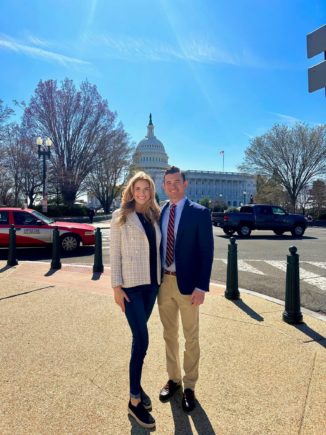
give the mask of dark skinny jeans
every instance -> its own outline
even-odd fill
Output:
[[[140,398],[141,392],[141,378],[144,359],[148,348],[149,340],[147,323],[152,312],[158,292],[158,285],[145,285],[123,289],[131,302],[125,301],[125,313],[132,332],[132,343],[131,356],[129,368],[130,394],[130,397],[135,398]]]

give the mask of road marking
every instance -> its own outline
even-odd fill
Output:
[[[263,272],[255,268],[246,262],[242,260],[238,260],[238,270],[241,271],[248,272],[260,275],[265,275]],[[227,264],[227,260],[223,260],[221,261],[225,264]]]
[[[306,270],[304,268],[300,267],[300,279],[311,285],[315,286],[324,291],[326,290],[326,278]],[[286,265],[285,261],[281,261],[265,260],[266,263],[271,265],[285,272],[286,272]]]
[[[270,264],[270,265],[279,269],[285,272],[286,272],[286,262],[284,261],[269,260],[265,260],[265,263]]]
[[[325,269],[326,269],[326,262],[317,262],[309,261],[305,261],[305,263],[311,264],[311,265]]]
[[[312,285],[326,292],[326,277],[324,277],[300,267],[300,279],[308,284]],[[286,273],[287,264],[285,260],[281,261],[271,260],[247,260],[249,261],[253,261],[261,263],[265,263],[270,265]],[[264,273],[248,264],[247,262],[238,259],[238,271],[250,272],[255,273],[259,275],[265,275]],[[311,264],[321,268],[326,269],[326,262],[315,262],[305,261],[304,263]],[[222,263],[227,264],[227,260],[223,259],[214,258],[214,260],[218,260],[224,262]]]

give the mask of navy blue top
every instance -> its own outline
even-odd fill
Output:
[[[153,224],[147,220],[143,214],[136,212],[139,219],[142,224],[148,240],[149,244],[150,272],[151,284],[157,285],[158,280],[157,279],[157,259],[156,238],[155,229]]]

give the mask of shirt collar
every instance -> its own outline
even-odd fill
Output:
[[[185,197],[184,197],[181,199],[176,203],[175,204],[176,208],[183,208],[183,207],[185,203],[187,198]],[[170,210],[173,203],[171,201],[169,204],[169,208]]]

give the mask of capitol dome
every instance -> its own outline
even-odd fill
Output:
[[[158,140],[154,134],[154,126],[152,122],[152,117],[150,113],[149,122],[147,129],[147,136],[142,140],[138,144],[135,151],[134,158],[135,163],[137,167],[146,171],[150,171],[155,169],[164,170],[168,167],[168,156],[165,151],[165,149],[161,141]]]

